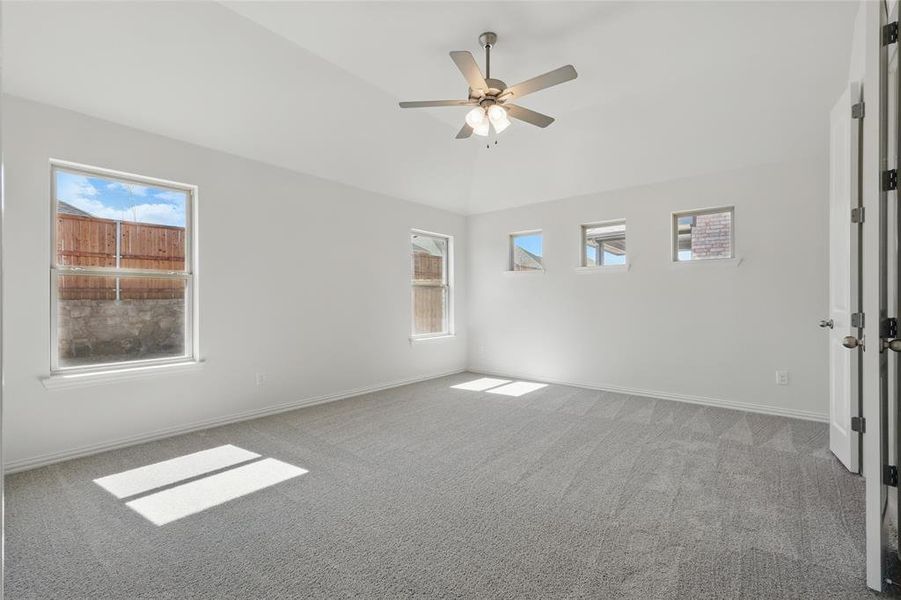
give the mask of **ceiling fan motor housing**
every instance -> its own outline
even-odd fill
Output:
[[[506,83],[498,79],[488,78],[485,81],[488,86],[488,90],[477,90],[469,89],[469,99],[478,101],[481,106],[488,106],[497,102],[497,99],[507,87]]]

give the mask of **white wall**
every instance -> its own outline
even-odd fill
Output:
[[[828,182],[824,139],[824,155],[788,164],[770,165],[606,193],[588,195],[469,217],[470,254],[470,365],[474,370],[721,404],[824,420],[827,410],[827,336],[816,324],[827,312],[827,268]],[[736,260],[674,264],[671,260],[671,212],[724,205],[735,206]],[[627,220],[627,247],[631,269],[625,272],[577,272],[580,254],[580,224],[622,218]],[[509,232],[543,229],[546,273],[537,275],[506,272]],[[776,369],[790,370],[790,386],[776,386]]]
[[[467,218],[254,162],[17,98],[3,98],[7,189],[6,254],[6,349],[5,447],[7,464],[19,466],[146,435],[284,404],[458,370],[468,365],[474,369],[817,418],[826,416],[827,337],[815,324],[827,311],[827,165],[826,156],[562,200]],[[49,370],[50,157],[199,185],[201,355],[207,363],[199,372],[65,390],[45,390],[40,380]],[[409,344],[408,230],[414,227],[456,235],[457,338]],[[672,265],[670,258],[670,212],[719,205],[735,205],[737,261]],[[578,272],[580,223],[626,218],[631,269],[626,272]],[[509,232],[543,228],[547,273],[539,275],[505,273]],[[364,241],[371,265],[357,268],[360,253],[341,228],[373,232]],[[775,369],[790,370],[790,386],[775,385]],[[252,254],[234,240],[236,233],[248,231]],[[268,376],[262,389],[254,383],[258,369]]]
[[[6,187],[5,258],[5,336],[4,457],[7,465],[20,466],[83,449],[290,402],[445,373],[466,367],[466,258],[465,219],[460,216],[254,162],[21,99],[3,97],[3,121]],[[200,351],[206,366],[198,372],[74,389],[46,390],[40,380],[49,373],[50,158],[65,160],[199,185],[199,231]],[[409,231],[413,227],[456,236],[456,301],[457,338],[410,344]],[[264,371],[267,383],[258,389],[254,373]]]
[[[866,74],[866,2],[864,1],[859,5],[855,19],[851,42],[851,51],[849,63],[849,81],[862,81]]]

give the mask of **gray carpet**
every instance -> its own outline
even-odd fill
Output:
[[[864,583],[864,481],[846,472],[827,450],[828,428],[823,424],[554,385],[517,398],[448,388],[479,376],[463,374],[128,448],[7,477],[7,592],[9,598],[434,598],[873,598]],[[94,483],[93,479],[226,443],[308,469],[306,474],[159,527]]]

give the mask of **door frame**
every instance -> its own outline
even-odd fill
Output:
[[[887,298],[888,257],[887,252],[888,232],[887,211],[888,193],[882,186],[882,172],[887,169],[888,127],[888,47],[882,44],[883,26],[891,21],[890,13],[898,10],[895,2],[889,9],[886,2],[863,2],[865,33],[865,73],[863,92],[867,100],[866,111],[872,115],[878,115],[878,119],[864,119],[862,135],[861,196],[866,215],[860,247],[862,277],[867,284],[861,289],[864,314],[873,316],[865,319],[861,367],[862,413],[866,419],[866,432],[863,436],[863,473],[866,479],[865,487],[866,579],[868,587],[881,591],[885,584],[884,565],[893,541],[888,538],[884,517],[888,493],[883,471],[888,464],[888,405],[889,401],[888,358],[881,348],[880,325],[888,315]]]

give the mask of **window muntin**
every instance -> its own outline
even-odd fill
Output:
[[[730,207],[677,213],[673,214],[673,261],[680,262],[734,258],[734,209]]]
[[[541,231],[534,231],[530,232],[517,233],[510,236],[510,271],[543,271],[543,236]]]
[[[51,169],[53,235],[51,311],[51,371],[106,370],[148,363],[175,362],[194,358],[193,322],[192,215],[195,188],[69,164],[54,164]]]
[[[626,224],[624,220],[582,225],[582,267],[591,267],[625,265],[627,260],[626,245]]]
[[[450,256],[452,249],[451,237],[414,231],[411,234],[412,329],[412,337],[427,337],[451,334],[451,311]]]

